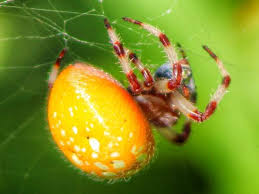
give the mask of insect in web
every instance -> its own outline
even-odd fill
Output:
[[[188,138],[191,131],[191,121],[202,122],[211,117],[230,84],[230,76],[219,59],[207,46],[203,47],[216,62],[223,77],[223,81],[214,94],[205,111],[201,112],[195,107],[196,97],[195,85],[190,66],[184,52],[181,47],[182,59],[178,59],[176,52],[165,34],[153,26],[128,18],[123,18],[124,20],[138,25],[158,37],[163,46],[168,58],[168,63],[164,64],[158,68],[153,77],[149,71],[138,58],[135,53],[124,47],[107,19],[103,20],[116,55],[127,78],[130,85],[127,91],[110,75],[86,63],[77,63],[69,65],[58,75],[60,64],[64,56],[66,49],[61,52],[52,69],[49,79],[49,85],[50,91],[48,103],[48,119],[50,130],[55,141],[64,154],[72,163],[85,172],[101,179],[115,180],[131,176],[136,173],[149,163],[154,153],[154,141],[151,129],[152,124],[170,141],[182,145]],[[172,129],[182,113],[187,118],[182,131],[178,133]],[[144,78],[143,83],[138,80],[131,67],[132,62],[142,74]]]

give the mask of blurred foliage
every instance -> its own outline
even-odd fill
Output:
[[[257,0],[193,0],[180,1],[176,0],[150,1],[146,0],[116,1],[103,1],[102,5],[96,0],[67,1],[69,0],[16,1],[8,6],[4,5],[0,8],[0,119],[0,193],[47,193],[51,194],[82,193],[90,194],[95,193],[131,193],[218,194],[250,194],[259,193],[259,129],[258,113],[259,77],[258,53],[259,47],[259,6]],[[206,44],[221,58],[232,77],[232,83],[229,90],[213,117],[204,123],[193,125],[193,133],[189,141],[182,148],[171,144],[155,133],[158,153],[154,162],[145,171],[128,181],[112,184],[94,182],[70,165],[57,149],[51,139],[46,120],[47,84],[48,72],[58,53],[65,45],[64,37],[53,29],[48,27],[46,23],[53,27],[57,25],[61,27],[60,32],[64,31],[64,20],[79,14],[56,12],[55,9],[82,13],[95,8],[100,15],[104,9],[104,15],[110,19],[126,45],[139,54],[144,62],[150,65],[152,72],[166,60],[157,40],[135,26],[123,23],[120,18],[124,16],[132,17],[159,27],[167,34],[172,42],[180,42],[186,50],[192,67],[198,90],[198,107],[203,110],[211,94],[220,82],[220,74],[214,61],[201,49],[201,45]],[[99,67],[110,73],[126,86],[126,81],[108,43],[107,33],[103,25],[103,17],[86,14],[67,23],[66,32],[72,36],[89,43],[84,43],[73,40],[68,40],[69,53],[65,60],[65,64],[79,60],[87,62]],[[53,38],[50,34],[57,34]],[[53,12],[43,10],[54,10]]]

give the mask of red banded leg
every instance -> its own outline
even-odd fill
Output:
[[[135,65],[142,74],[144,78],[144,86],[148,88],[152,87],[154,82],[153,78],[149,70],[146,68],[144,66],[135,53],[134,53],[130,51],[128,52],[128,56],[130,60],[134,65],[135,63]]]
[[[188,60],[187,60],[187,56],[185,52],[180,43],[177,43],[177,47],[179,50],[181,54],[183,59],[186,59],[186,60],[188,63],[186,64],[189,64]]]
[[[182,56],[182,58],[186,60],[186,65],[190,66],[188,59],[187,61],[187,56],[185,52],[180,43],[177,43],[177,47],[180,52]],[[191,96],[190,93],[190,89],[189,91],[188,87],[183,84],[182,83],[181,90],[182,88],[182,92],[185,98],[189,100]]]
[[[182,132],[178,133],[175,133],[177,132],[171,130],[171,128],[160,128],[158,129],[161,134],[167,139],[172,142],[180,145],[184,144],[187,140],[191,132],[191,123],[192,122],[189,121],[185,122],[185,123],[183,127]]]
[[[190,91],[187,86],[183,85],[182,86],[181,90],[182,89],[183,96],[187,99],[189,100],[191,96],[190,93]]]
[[[56,61],[51,70],[48,81],[48,86],[50,90],[52,88],[58,74],[58,70],[59,70],[62,59],[63,59],[66,52],[67,51],[65,47],[60,53],[57,59],[56,60]]]
[[[130,62],[128,60],[124,49],[123,46],[115,32],[112,28],[108,20],[109,19],[104,19],[105,27],[107,28],[108,34],[113,45],[114,50],[119,60],[123,71],[126,75],[131,87],[131,89],[134,94],[138,94],[140,93],[142,89],[140,84],[136,76],[130,66]]]
[[[185,115],[191,119],[197,122],[202,122],[208,119],[214,112],[218,104],[221,100],[226,92],[231,80],[229,74],[224,67],[222,62],[219,59],[207,46],[203,46],[203,47],[215,60],[218,66],[223,77],[222,83],[221,84],[216,91],[212,97],[211,100],[207,106],[205,112],[203,113],[199,111],[198,110],[193,104],[182,96],[178,91],[172,92],[171,97],[172,103]]]
[[[188,139],[190,135],[191,131],[191,121],[186,121],[184,125],[181,133],[177,133],[173,131],[169,128],[162,128],[159,130],[161,134],[162,134],[170,141],[179,145],[183,145]],[[183,59],[185,59],[185,65],[189,65],[189,63],[186,56],[185,52],[182,48],[180,44],[178,42],[177,46],[179,50],[181,53]],[[183,94],[186,99],[190,99],[190,92],[187,86],[183,85],[182,84],[182,88]]]
[[[168,57],[170,63],[173,64],[177,62],[178,60],[177,54],[173,47],[172,46],[167,36],[158,29],[148,24],[129,18],[125,17],[122,19],[124,20],[131,23],[136,24],[140,26],[144,29],[151,33],[152,34],[158,37],[161,42],[163,45],[166,53]]]
[[[178,77],[174,80],[169,80],[166,87],[170,90],[174,90],[175,89],[181,84],[182,76],[182,71],[181,62],[179,61],[178,60],[177,54],[170,42],[167,36],[158,29],[148,24],[129,18],[125,17],[122,19],[124,20],[131,23],[136,24],[140,26],[144,29],[159,38],[160,42],[163,44],[165,52],[166,53],[169,60],[170,64],[172,64],[173,72],[175,74],[174,77]]]

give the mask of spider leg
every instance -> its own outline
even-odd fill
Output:
[[[196,103],[196,96],[197,96],[196,92],[195,92],[191,94],[191,92],[189,88],[187,87],[185,83],[182,83],[181,88],[183,96],[189,100],[190,100],[194,103]],[[189,70],[191,73],[192,75],[192,72],[189,61],[188,62],[187,56],[184,49],[182,47],[180,43],[177,43],[177,47],[180,52],[182,56],[182,58],[186,60],[186,64],[184,64],[189,66]],[[193,80],[194,88],[196,88],[194,81]]]
[[[144,29],[151,33],[152,34],[158,37],[161,43],[163,44],[164,48],[165,51],[168,57],[170,63],[173,64],[177,62],[178,60],[177,54],[173,47],[172,46],[167,36],[158,29],[157,28],[145,23],[129,18],[125,17],[122,19],[124,20],[131,23],[136,24],[140,26]]]
[[[204,113],[199,111],[198,110],[193,104],[185,98],[177,91],[172,92],[171,95],[171,103],[175,105],[179,110],[181,112],[189,118],[197,122],[202,122],[208,119],[214,112],[217,106],[223,97],[226,92],[231,80],[230,76],[226,69],[224,68],[223,64],[219,59],[207,46],[203,46],[203,47],[210,55],[216,62],[218,66],[223,77],[222,83],[221,84],[216,91],[212,97],[206,108]]]
[[[140,93],[142,89],[140,84],[136,76],[130,66],[130,63],[127,58],[125,50],[119,38],[115,32],[112,28],[108,20],[109,19],[104,19],[105,27],[107,28],[108,34],[113,45],[114,50],[119,60],[123,71],[126,75],[131,87],[131,89],[134,94],[138,94]]]
[[[150,72],[147,68],[145,68],[141,61],[137,56],[136,54],[128,50],[128,56],[130,60],[138,69],[142,74],[144,78],[144,86],[148,88],[152,87],[154,82],[153,78]]]
[[[189,88],[187,86],[183,84],[182,86],[183,96],[187,99],[189,100],[191,96]]]
[[[166,53],[169,60],[170,64],[172,64],[173,72],[176,76],[174,77],[178,77],[174,80],[169,80],[167,83],[167,88],[172,91],[173,90],[177,88],[181,83],[182,77],[182,70],[181,63],[179,63],[178,59],[177,54],[174,48],[171,44],[167,36],[163,33],[157,28],[148,24],[129,18],[125,17],[122,19],[124,20],[131,23],[136,24],[140,26],[155,36],[159,38],[160,42],[163,44],[165,52]]]
[[[50,90],[52,88],[58,74],[58,71],[60,67],[61,62],[64,57],[67,50],[65,47],[60,53],[57,59],[56,60],[56,61],[51,70],[48,81],[48,86]]]
[[[187,56],[185,52],[180,43],[177,43],[177,47],[181,54],[183,59],[186,59],[186,65],[189,65],[189,61],[187,60]],[[190,97],[190,91],[186,85],[182,84],[181,88],[183,92],[184,97],[188,99],[189,101]]]
[[[177,47],[180,52],[182,56],[182,58],[186,59],[187,63],[185,64],[189,64],[189,63],[187,59],[187,56],[185,52],[180,43],[177,43]]]
[[[190,121],[186,121],[183,127],[182,132],[178,133],[172,130],[168,127],[169,128],[158,128],[158,130],[165,138],[171,142],[178,144],[178,145],[182,145],[187,141],[189,136],[191,132],[191,123]]]

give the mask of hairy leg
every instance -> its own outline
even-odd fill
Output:
[[[133,94],[137,94],[141,93],[142,88],[136,76],[130,66],[130,63],[127,57],[127,55],[123,46],[119,38],[115,32],[112,28],[108,20],[106,19],[105,18],[104,22],[107,29],[108,33],[109,36],[114,49],[115,53],[119,60],[123,71],[125,73],[128,80],[130,84]]]
[[[144,78],[144,86],[148,88],[151,88],[153,85],[154,81],[152,76],[150,72],[147,68],[145,68],[141,61],[137,56],[136,54],[130,51],[128,51],[128,56],[130,60],[138,69],[142,74]]]
[[[175,143],[181,145],[185,143],[188,139],[191,132],[191,123],[190,121],[186,121],[184,125],[181,133],[177,133],[170,128],[159,128],[158,131],[168,140],[173,143]]]
[[[65,47],[60,53],[57,59],[56,60],[55,64],[54,64],[50,73],[48,81],[48,86],[50,90],[52,88],[58,74],[58,73],[62,59],[63,59],[66,52],[67,51]]]
[[[173,70],[173,72],[175,79],[171,80],[168,80],[168,82],[162,84],[162,85],[166,84],[164,87],[171,91],[176,89],[176,88],[180,86],[182,78],[182,70],[181,61],[178,61],[177,53],[176,52],[174,48],[171,44],[167,36],[163,33],[157,28],[148,24],[129,18],[125,17],[122,19],[124,20],[131,23],[136,24],[140,26],[155,36],[158,37],[164,48],[165,52],[167,55],[169,61],[172,66]]]
[[[206,108],[207,109],[203,112],[198,111],[198,109],[194,106],[192,102],[189,101],[185,98],[177,91],[172,92],[171,95],[171,103],[175,105],[179,110],[181,112],[189,118],[197,122],[202,122],[208,119],[214,112],[217,106],[222,99],[228,88],[231,80],[229,74],[224,67],[222,62],[219,59],[207,46],[203,46],[204,49],[213,57],[217,64],[223,77],[221,85],[218,88],[212,97]]]

